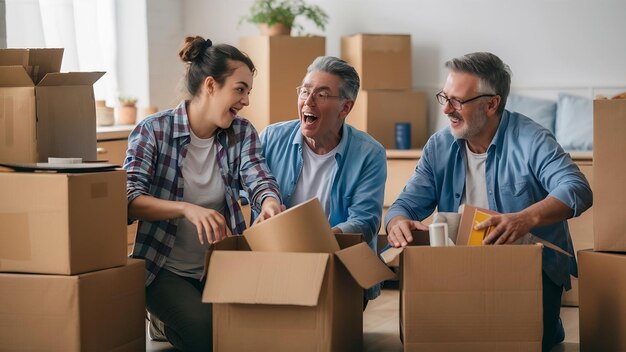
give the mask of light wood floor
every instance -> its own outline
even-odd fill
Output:
[[[399,304],[398,302],[399,294],[398,290],[392,289],[384,289],[380,297],[370,302],[364,313],[364,351],[373,352],[382,351],[387,352],[402,351],[402,345],[399,339],[399,317],[398,312]],[[579,352],[579,332],[578,311],[578,307],[561,307],[561,316],[565,330],[565,342],[553,348],[552,352]],[[169,343],[149,341],[148,337],[146,346],[148,352],[172,352],[174,350]]]

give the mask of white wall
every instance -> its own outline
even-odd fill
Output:
[[[324,33],[320,32],[310,22],[301,22],[309,32],[327,36],[327,55],[340,56],[340,36],[356,33],[408,33],[412,35],[413,57],[413,87],[434,93],[443,83],[446,75],[442,65],[447,59],[475,51],[492,51],[512,67],[513,75],[513,88],[543,88],[547,89],[626,86],[626,48],[624,37],[626,30],[626,0],[528,0],[524,1],[502,0],[450,0],[446,1],[426,0],[308,0],[309,3],[318,4],[329,13],[330,21]],[[237,45],[240,36],[257,34],[256,28],[249,24],[237,25],[240,17],[247,12],[252,0],[183,0],[184,31],[188,34],[201,34],[215,41]],[[429,101],[431,108],[431,130],[446,124],[445,120],[437,118],[438,107],[433,99]]]
[[[184,21],[182,8],[182,4],[178,1],[166,0],[146,0],[147,12],[148,16],[147,21],[148,35],[150,104],[161,110],[175,106],[181,97],[179,83],[184,72],[184,65],[177,54],[184,37],[183,25]]]
[[[117,42],[118,46],[117,59],[119,96],[133,96],[138,98],[138,106],[144,106],[148,105],[150,100],[149,82],[149,68],[146,0],[116,0]]]

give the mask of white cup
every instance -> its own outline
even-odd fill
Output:
[[[447,246],[448,231],[448,227],[446,223],[434,223],[429,225],[429,236],[430,246]]]

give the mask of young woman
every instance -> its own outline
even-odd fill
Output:
[[[238,203],[239,191],[243,189],[250,195],[252,207],[269,218],[282,211],[277,182],[270,172],[261,153],[261,147],[256,130],[248,121],[237,116],[238,111],[249,104],[248,95],[252,88],[254,68],[252,61],[237,49],[228,45],[212,45],[212,41],[197,37],[187,37],[178,55],[187,64],[186,83],[191,98],[182,102],[176,107],[148,117],[137,126],[129,137],[129,147],[124,167],[128,173],[127,187],[129,220],[140,220],[132,257],[146,259],[146,304],[148,312],[162,322],[165,337],[177,348],[184,351],[211,350],[211,305],[201,303],[201,295],[204,283],[201,279],[205,252],[209,245],[220,241],[229,235],[240,235],[245,228],[245,221]],[[150,327],[150,334],[155,333],[154,318]]]

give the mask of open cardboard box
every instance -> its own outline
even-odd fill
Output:
[[[400,293],[400,332],[404,345],[404,351],[540,351],[543,331],[542,280],[542,246],[535,245],[466,246],[429,247],[428,231],[414,231],[414,242],[403,249],[393,249],[399,259]]]
[[[203,295],[203,302],[213,303],[213,349],[221,351],[264,350],[279,351],[363,351],[363,289],[396,276],[377,257],[359,235],[333,235],[318,200],[313,199],[252,227],[243,234],[245,238],[237,237],[230,238],[217,245],[208,258],[207,282]]]
[[[90,161],[96,160],[96,133],[95,102],[92,86],[105,72],[81,72],[59,73],[64,49],[0,49],[0,121],[3,131],[0,135],[0,162],[15,163],[45,162],[50,157],[78,157]]]

